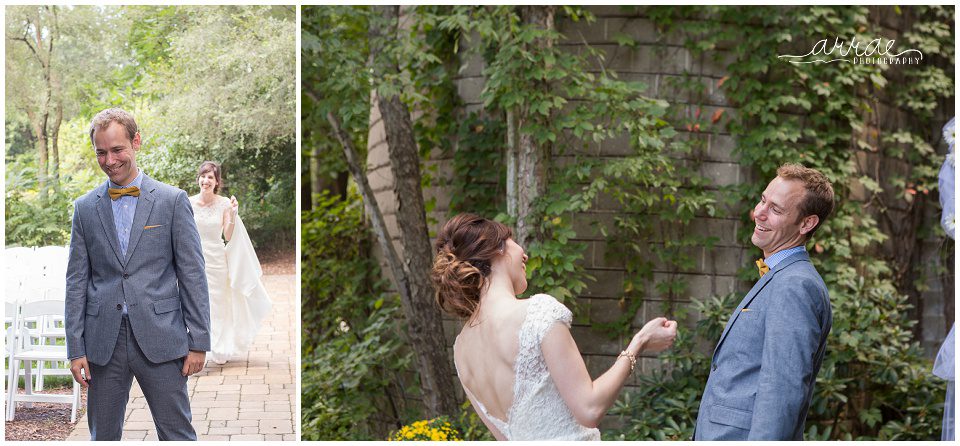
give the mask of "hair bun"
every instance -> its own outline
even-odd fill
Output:
[[[450,250],[441,250],[434,262],[431,277],[437,290],[436,298],[438,305],[442,310],[463,318],[469,318],[477,309],[485,275],[481,270],[468,262],[460,260]]]
[[[480,303],[480,296],[487,283],[487,278],[491,273],[492,261],[501,255],[505,243],[512,235],[512,231],[503,224],[472,214],[464,213],[455,216],[445,223],[438,234],[435,244],[437,255],[431,273],[431,278],[437,291],[437,303],[442,310],[462,318],[468,318],[475,313]]]

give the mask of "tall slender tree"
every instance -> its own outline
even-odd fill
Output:
[[[40,90],[31,95],[23,97],[24,101],[18,103],[28,117],[35,140],[35,146],[38,158],[38,170],[37,175],[41,200],[45,200],[50,186],[55,190],[59,190],[59,128],[63,118],[63,95],[59,72],[55,62],[60,38],[59,13],[59,6],[53,5],[44,6],[22,6],[8,10],[9,17],[6,29],[6,39],[12,43],[24,45],[32,56],[30,60],[37,67],[41,77]]]
[[[420,159],[410,112],[399,96],[397,89],[381,80],[399,77],[400,73],[399,65],[394,52],[387,50],[388,42],[397,39],[399,16],[399,6],[376,6],[369,27],[371,69],[380,82],[374,101],[383,121],[398,205],[396,214],[404,256],[403,266],[408,290],[401,292],[404,312],[408,322],[408,334],[418,362],[426,405],[431,415],[454,414],[458,408],[456,394],[445,346],[440,313],[434,302],[434,291],[429,276],[433,257],[430,245],[421,185]]]

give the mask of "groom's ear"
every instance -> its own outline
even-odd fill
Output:
[[[800,234],[805,236],[811,232],[816,227],[819,222],[819,217],[815,214],[804,217],[801,221]]]
[[[134,137],[132,141],[132,147],[134,151],[138,151],[140,149],[141,143],[141,137],[139,132],[137,132]]]

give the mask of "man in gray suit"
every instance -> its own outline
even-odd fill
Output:
[[[753,212],[756,227],[750,241],[765,254],[757,263],[760,279],[739,304],[728,321],[713,354],[710,374],[702,397],[694,436],[696,440],[802,440],[805,422],[815,383],[824,355],[827,337],[832,325],[832,313],[826,285],[810,261],[803,245],[832,212],[834,196],[831,184],[820,172],[793,163],[778,168],[778,176],[767,186]]]
[[[188,376],[202,370],[206,351],[210,349],[208,291],[200,242],[191,207],[184,191],[159,182],[145,175],[136,165],[136,154],[142,144],[136,123],[131,115],[121,109],[106,109],[95,116],[90,127],[90,137],[100,166],[110,179],[77,199],[73,216],[67,279],[65,322],[68,354],[74,378],[88,389],[88,417],[92,440],[120,440],[124,415],[133,377],[140,384],[154,420],[160,440],[196,440],[186,385]]]

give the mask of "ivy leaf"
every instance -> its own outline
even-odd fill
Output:
[[[623,47],[634,48],[638,47],[638,41],[632,37],[622,32],[617,32],[612,38],[614,42]]]

